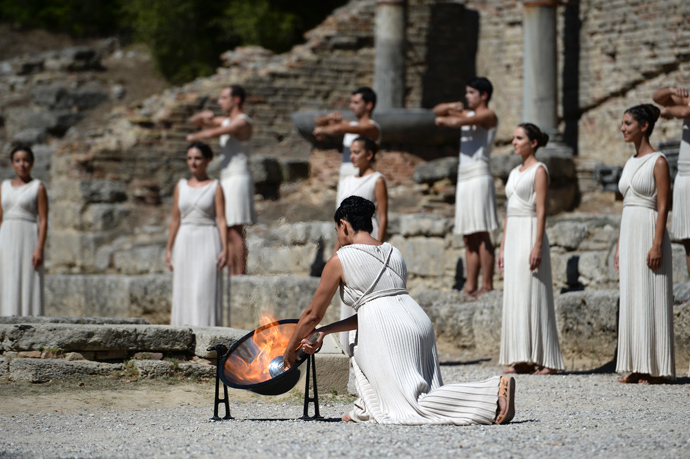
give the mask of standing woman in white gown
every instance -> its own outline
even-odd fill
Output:
[[[166,251],[166,265],[173,273],[173,297],[171,317],[171,325],[214,326],[222,326],[222,270],[227,261],[227,231],[223,190],[217,180],[211,180],[205,171],[213,156],[211,148],[203,142],[194,142],[187,149],[187,164],[192,175],[189,180],[181,179],[175,187],[173,212]]]
[[[295,364],[297,349],[301,344],[307,353],[314,353],[321,345],[326,334],[358,329],[358,337],[354,349],[353,366],[359,398],[350,413],[342,417],[344,421],[386,424],[421,425],[426,424],[453,424],[458,425],[504,423],[510,422],[514,415],[515,380],[510,377],[495,377],[479,382],[443,385],[437,356],[434,328],[428,316],[406,290],[407,269],[400,252],[388,243],[382,243],[371,236],[371,218],[376,210],[372,202],[357,196],[351,196],[344,200],[334,216],[338,238],[342,247],[327,263],[312,302],[302,315],[284,353],[286,369]],[[321,335],[314,344],[305,343],[322,319],[339,286],[342,300],[356,309],[356,315],[318,329]]]
[[[672,253],[670,239],[666,228],[670,195],[670,174],[666,157],[651,146],[649,139],[660,113],[658,108],[649,103],[629,108],[624,114],[620,129],[626,143],[634,143],[636,154],[626,162],[619,183],[619,189],[624,197],[619,239],[615,257],[615,265],[620,274],[620,297],[617,372],[630,372],[617,380],[622,383],[659,383],[675,376],[673,314]]]
[[[545,232],[546,208],[549,178],[546,166],[535,158],[538,148],[546,145],[549,137],[533,124],[524,122],[515,129],[512,143],[515,153],[521,156],[522,164],[511,171],[506,187],[506,193],[508,197],[507,212],[498,261],[498,269],[504,273],[504,288],[501,344],[499,364],[511,366],[504,373],[521,373],[548,374],[565,369],[559,345],[555,315],[549,242]]]
[[[372,202],[376,207],[376,212],[372,218],[372,228],[371,235],[380,242],[384,242],[387,229],[388,201],[387,187],[383,174],[374,170],[372,163],[379,148],[377,143],[368,137],[360,136],[353,141],[350,148],[350,158],[353,165],[358,171],[357,175],[349,176],[343,178],[338,189],[337,208],[348,196],[359,196]],[[340,336],[340,343],[349,355],[350,347],[354,339],[354,333],[343,332]],[[355,310],[341,301],[341,311],[340,320],[345,319],[355,314]],[[340,249],[340,242],[336,240],[334,253]]]
[[[16,174],[15,178],[3,181],[0,193],[0,308],[1,316],[35,316],[44,314],[44,249],[47,235],[48,221],[48,199],[46,189],[41,180],[31,178],[31,172],[34,162],[34,155],[29,147],[19,146],[12,150],[10,156],[12,166]]]

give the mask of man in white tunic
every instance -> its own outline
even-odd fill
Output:
[[[377,98],[375,93],[370,87],[361,87],[352,92],[350,99],[349,107],[357,119],[356,121],[350,121],[344,120],[341,112],[335,112],[319,117],[315,121],[317,125],[312,134],[320,141],[326,136],[344,135],[343,144],[342,161],[339,176],[338,193],[344,179],[357,174],[358,170],[354,167],[350,158],[350,147],[355,138],[361,136],[368,137],[380,144],[381,138],[381,128],[372,118],[372,114],[375,107]]]
[[[240,85],[230,85],[222,89],[217,102],[226,116],[215,116],[211,110],[206,110],[192,116],[189,120],[194,125],[207,128],[187,136],[188,142],[203,141],[213,138],[219,138],[222,151],[221,185],[225,194],[228,246],[230,250],[229,266],[231,275],[246,274],[247,246],[244,227],[257,222],[254,207],[254,183],[249,169],[250,141],[253,129],[253,121],[242,111],[247,92]]]
[[[464,291],[466,295],[476,298],[493,289],[494,248],[491,237],[491,232],[498,228],[493,178],[489,168],[489,158],[498,125],[498,117],[488,106],[494,88],[489,80],[483,77],[477,77],[468,82],[465,93],[466,105],[462,102],[442,103],[433,108],[436,118],[436,124],[440,126],[461,129],[461,139],[456,197],[456,209],[454,233],[463,235],[465,246],[466,280]],[[480,289],[478,282],[480,268],[482,276],[482,284]]]

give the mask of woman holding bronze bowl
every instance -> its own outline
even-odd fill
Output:
[[[372,202],[356,195],[345,199],[335,213],[335,227],[341,248],[326,264],[318,288],[310,305],[303,313],[284,354],[285,368],[294,365],[300,344],[306,353],[313,353],[320,348],[325,335],[352,330],[358,330],[354,350],[353,365],[359,397],[350,413],[342,417],[343,421],[409,425],[438,424],[470,425],[475,424],[507,424],[514,416],[515,380],[511,377],[494,377],[482,382],[443,385],[438,360],[433,326],[427,315],[406,290],[407,271],[405,262],[400,252],[388,243],[381,243],[369,234],[372,230],[371,218],[376,209]],[[338,287],[342,301],[355,309],[357,315],[314,330],[322,319]],[[312,344],[306,341],[316,331],[320,332],[320,338]]]

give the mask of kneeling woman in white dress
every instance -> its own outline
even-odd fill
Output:
[[[547,193],[549,180],[546,166],[535,158],[536,150],[548,142],[548,136],[532,123],[523,123],[515,129],[512,143],[515,153],[521,156],[522,164],[511,171],[506,187],[508,200],[506,217],[498,262],[498,269],[504,273],[504,287],[501,344],[499,364],[511,366],[504,373],[522,373],[549,374],[565,368],[559,345],[555,315],[549,243],[545,231]]]
[[[223,191],[217,180],[212,180],[207,176],[206,169],[213,156],[211,148],[203,142],[194,142],[187,149],[187,164],[192,175],[189,180],[181,179],[175,187],[173,212],[166,251],[166,264],[173,273],[173,297],[171,317],[171,325],[214,326],[222,326],[222,270],[227,262],[227,229],[224,210],[225,206]]]
[[[0,193],[0,316],[35,316],[44,314],[44,274],[43,263],[48,224],[48,199],[46,189],[41,180],[31,178],[31,172],[34,162],[34,155],[29,147],[20,146],[13,149],[10,154],[11,164],[16,174],[15,178],[3,181]]]
[[[626,161],[619,183],[619,189],[624,197],[619,239],[614,263],[620,274],[620,295],[617,372],[631,372],[627,375],[617,381],[624,383],[658,383],[675,376],[673,314],[672,251],[669,236],[666,227],[670,196],[670,177],[668,164],[664,155],[658,152],[650,145],[649,138],[660,113],[658,108],[649,103],[629,108],[624,114],[620,129],[626,142],[635,144],[636,155]]]
[[[334,216],[338,238],[342,247],[326,264],[318,288],[310,305],[303,313],[284,354],[286,368],[294,365],[298,348],[302,345],[307,354],[320,348],[324,335],[357,329],[357,338],[354,348],[353,366],[359,398],[351,412],[343,417],[343,421],[410,425],[433,424],[453,424],[457,425],[507,423],[514,417],[515,380],[509,377],[494,377],[482,382],[443,385],[437,355],[433,325],[423,310],[406,291],[407,269],[401,253],[388,243],[382,243],[371,236],[371,218],[376,210],[372,202],[353,195],[343,201]],[[313,345],[306,342],[322,319],[338,286],[342,301],[356,308],[357,314],[347,319],[319,328],[321,335]]]

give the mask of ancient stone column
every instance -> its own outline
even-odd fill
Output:
[[[405,62],[406,0],[379,0],[376,7],[375,30],[375,46],[374,89],[377,94],[377,109],[403,108],[404,104],[405,84]]]
[[[523,102],[523,110],[524,120],[535,124],[550,135],[556,134],[557,130],[557,21],[557,1],[524,0],[523,46],[524,61]]]

